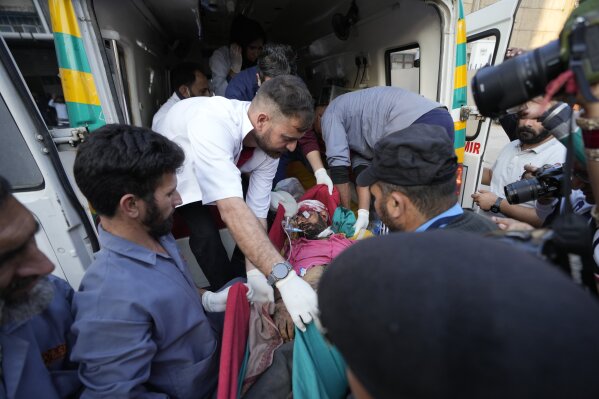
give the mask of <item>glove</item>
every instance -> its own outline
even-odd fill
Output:
[[[274,293],[273,288],[269,285],[265,276],[257,269],[253,269],[247,272],[247,284],[253,291],[252,295],[251,302],[258,303],[270,303],[274,304]]]
[[[230,69],[235,73],[239,73],[241,69],[242,65],[242,60],[241,47],[234,43],[232,45],[231,43],[229,50],[229,54],[231,62],[231,67]]]
[[[353,225],[354,231],[354,235],[363,229],[366,229],[369,223],[369,211],[364,209],[359,209],[358,212],[358,217],[355,224]]]
[[[271,210],[276,211],[279,205],[283,205],[285,209],[284,217],[292,217],[296,215],[298,209],[298,205],[296,201],[293,196],[289,193],[285,191],[277,191],[275,192],[271,192],[271,196],[270,203]]]
[[[221,291],[217,292],[205,291],[202,295],[201,300],[205,311],[210,312],[224,312],[226,309],[226,305],[228,294],[230,287],[228,287]],[[248,287],[248,291],[246,295],[249,302],[253,295],[253,291],[251,287],[246,284],[244,284]]]
[[[319,184],[323,184],[327,185],[328,189],[330,195],[332,195],[333,189],[333,183],[331,179],[324,168],[320,168],[314,172],[314,174],[316,178],[316,183]]]
[[[317,297],[315,292],[308,283],[301,279],[293,270],[286,277],[275,284],[279,290],[284,303],[296,327],[303,332],[307,331],[305,325],[318,318],[318,314]]]

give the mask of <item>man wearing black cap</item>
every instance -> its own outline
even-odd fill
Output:
[[[461,232],[433,231],[421,234],[397,234],[361,241],[339,255],[329,266],[321,279],[318,294],[322,324],[330,341],[339,349],[348,366],[348,379],[356,399],[436,398],[485,399],[525,398],[588,399],[599,397],[599,346],[596,341],[599,334],[599,304],[558,269],[531,255],[512,248],[504,243]]]
[[[385,137],[376,144],[372,164],[359,175],[357,181],[358,185],[368,187],[375,200],[375,209],[382,221],[393,231],[423,231],[442,228],[482,233],[498,229],[496,225],[488,219],[471,211],[464,211],[457,201],[456,184],[457,159],[452,142],[443,128],[435,125],[415,124]]]

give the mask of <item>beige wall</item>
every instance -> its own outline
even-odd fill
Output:
[[[541,46],[558,37],[560,31],[563,24],[573,8],[577,4],[577,0],[522,0],[518,9],[509,47],[515,47],[527,49],[532,49]],[[496,2],[498,0],[463,0],[466,14],[478,10]]]

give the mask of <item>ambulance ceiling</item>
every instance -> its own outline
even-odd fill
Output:
[[[227,42],[230,25],[234,13],[241,13],[260,22],[265,29],[269,40],[293,45],[297,47],[306,46],[316,39],[332,32],[332,16],[336,13],[345,14],[351,5],[351,0],[141,0],[147,6],[166,32],[179,39],[192,39],[198,37],[197,11],[199,8],[203,43],[206,48],[214,48]],[[356,0],[359,11],[360,19],[364,19],[376,12],[386,5],[390,7],[400,2],[391,0]]]

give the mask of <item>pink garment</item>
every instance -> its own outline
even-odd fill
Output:
[[[293,241],[291,254],[289,261],[298,275],[303,276],[307,270],[316,265],[327,265],[344,250],[356,242],[348,239],[342,234],[335,234],[326,239],[310,240],[304,238],[300,238]]]
[[[257,304],[255,303],[251,305],[250,313],[248,345],[250,354],[247,363],[242,390],[242,396],[246,393],[251,386],[260,376],[265,371],[270,367],[273,361],[274,351],[283,344],[283,340],[276,326],[269,313],[269,304]]]

